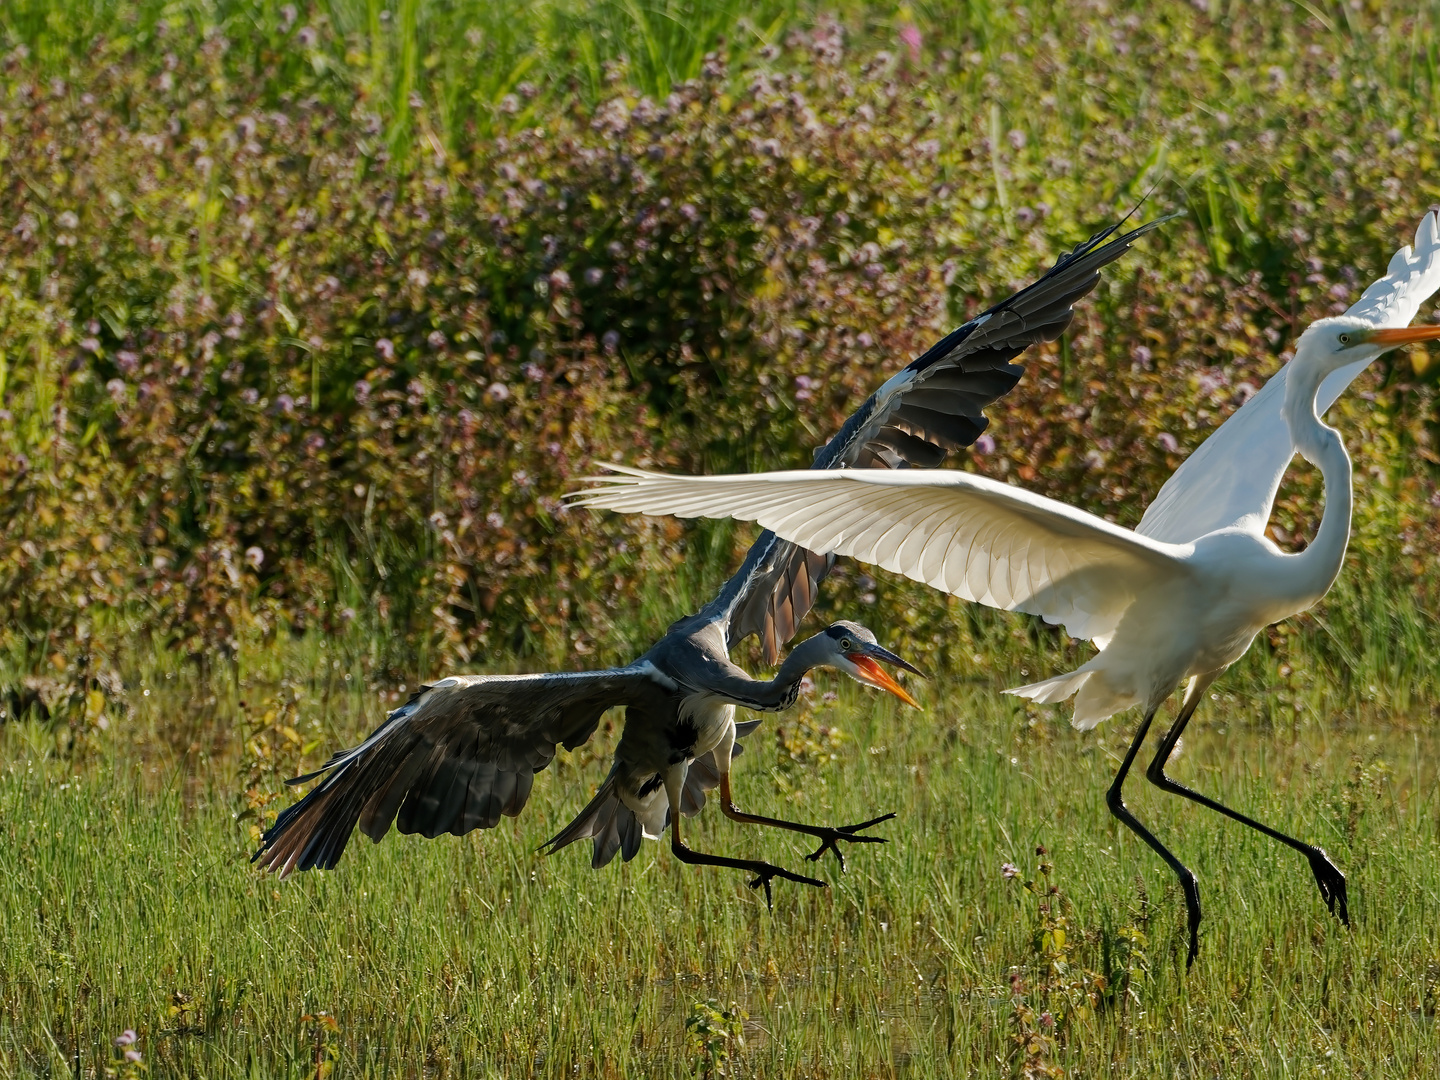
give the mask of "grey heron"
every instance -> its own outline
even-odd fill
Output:
[[[825,883],[758,860],[730,858],[693,851],[681,839],[681,817],[697,813],[718,785],[723,813],[735,820],[800,832],[821,841],[810,861],[830,850],[844,869],[840,843],[884,842],[863,832],[893,814],[848,826],[816,826],[742,813],[733,803],[729,776],[733,757],[758,721],[735,723],[736,706],[763,712],[786,709],[795,702],[802,675],[814,667],[832,667],[914,705],[914,700],[879,664],[917,670],[876,643],[873,633],[853,622],[837,622],[794,648],[772,680],[755,680],[729,660],[729,651],[750,634],[758,634],[767,662],[772,662],[811,606],[834,559],[766,533],[754,542],[739,570],[700,612],[675,622],[652,648],[628,666],[606,670],[511,676],[454,676],[422,688],[357,747],[338,753],[318,771],[290,782],[320,781],[305,797],[279,814],[253,858],[278,873],[335,866],[356,826],[378,842],[395,822],[400,832],[433,837],[495,826],[502,815],[518,815],[528,799],[534,775],[551,763],[560,745],[572,750],[590,738],[605,710],[624,706],[626,719],[610,773],[585,809],[545,845],[550,853],[585,837],[593,840],[592,867],[636,856],[644,837],[658,838],[669,826],[673,854],[683,862],[745,870],[767,894],[773,877],[818,886]],[[1117,235],[1123,222],[1079,245],[1036,281],[957,329],[882,385],[815,456],[814,470],[929,467],[978,438],[988,423],[982,410],[1013,387],[1024,370],[1011,363],[1027,346],[1058,337],[1073,317],[1072,305],[1098,283],[1099,271],[1166,218]]]
[[[1099,653],[1073,671],[1007,691],[1045,704],[1075,697],[1073,723],[1084,730],[1129,707],[1141,705],[1144,716],[1106,798],[1110,812],[1169,864],[1185,891],[1189,931],[1188,963],[1196,959],[1201,913],[1197,878],[1124,804],[1122,785],[1159,707],[1186,681],[1183,702],[1146,773],[1149,782],[1253,828],[1304,855],[1328,909],[1348,925],[1347,880],[1323,849],[1282,833],[1173,780],[1164,767],[1211,682],[1246,652],[1260,629],[1310,608],[1324,596],[1340,572],[1349,539],[1352,500],[1351,463],[1338,432],[1319,419],[1350,381],[1381,354],[1405,344],[1440,339],[1440,326],[1408,326],[1423,302],[1440,288],[1440,217],[1430,212],[1378,281],[1342,316],[1318,320],[1299,337],[1293,359],[1194,453],[1171,477],[1134,531],[1070,506],[982,476],[954,471],[816,474],[800,471],[725,477],[670,477],[630,470],[577,497],[579,503],[621,511],[751,519],[805,549],[852,556],[981,604],[1036,615],[1098,645]],[[1326,502],[1316,534],[1302,552],[1284,553],[1264,533],[1282,476],[1297,452],[1321,470]]]

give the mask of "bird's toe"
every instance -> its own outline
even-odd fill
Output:
[[[1329,911],[1338,917],[1345,926],[1349,927],[1347,883],[1344,873],[1337,868],[1322,848],[1314,848],[1308,858],[1318,887]]]

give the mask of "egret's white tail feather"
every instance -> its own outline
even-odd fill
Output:
[[[1022,697],[1044,704],[1051,704],[1061,702],[1081,689],[1094,672],[1086,670],[1078,670],[1037,682],[1005,690],[1004,693]]]
[[[1023,697],[1044,704],[1055,704],[1075,694],[1072,724],[1080,730],[1090,730],[1112,715],[1138,703],[1140,699],[1133,693],[1117,693],[1109,684],[1104,672],[1087,665],[1082,668],[1042,681],[1006,690],[1005,693]]]

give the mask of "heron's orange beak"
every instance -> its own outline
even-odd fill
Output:
[[[1373,330],[1368,336],[1368,342],[1392,347],[1419,342],[1440,339],[1440,325],[1391,328]]]
[[[862,681],[892,694],[911,706],[919,707],[919,703],[872,658],[864,654],[852,653],[846,656],[858,669]]]

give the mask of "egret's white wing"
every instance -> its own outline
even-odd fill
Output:
[[[882,470],[791,471],[730,476],[682,477],[626,469],[576,498],[582,505],[619,511],[694,517],[730,517],[753,521],[808,550],[852,556],[964,598],[994,607],[1039,615],[1077,637],[1106,638],[1141,591],[1189,573],[1183,558],[1190,547],[1156,542],[1080,510],[988,478],[958,471]]]
[[[1220,528],[1240,527],[1258,535],[1264,532],[1283,475],[1296,452],[1282,413],[1288,368],[1282,368],[1258,393],[1214,432],[1169,478],[1147,510],[1136,530],[1139,535],[1173,543],[1187,543]],[[1373,283],[1346,314],[1368,320],[1376,327],[1406,327],[1414,318],[1423,302],[1440,288],[1440,221],[1433,211],[1425,215],[1416,232],[1414,247],[1402,247],[1392,258],[1386,276]],[[1322,415],[1369,362],[1361,359],[1334,372],[1324,380],[1317,396],[1317,411]]]
[[[1012,363],[1031,345],[1056,339],[1071,322],[1075,305],[1099,283],[1101,270],[1122,256],[1137,239],[1162,225],[1168,216],[1122,233],[1123,222],[1098,233],[1063,256],[1040,278],[959,327],[884,383],[848,419],[834,438],[817,452],[812,470],[858,467],[935,467],[951,452],[971,445],[989,424],[983,410],[1012,389],[1025,369]],[[727,621],[727,640],[731,648],[750,633],[758,636],[766,662],[773,662],[814,602],[835,558],[763,534],[752,546],[740,571],[732,577],[700,615]]]

